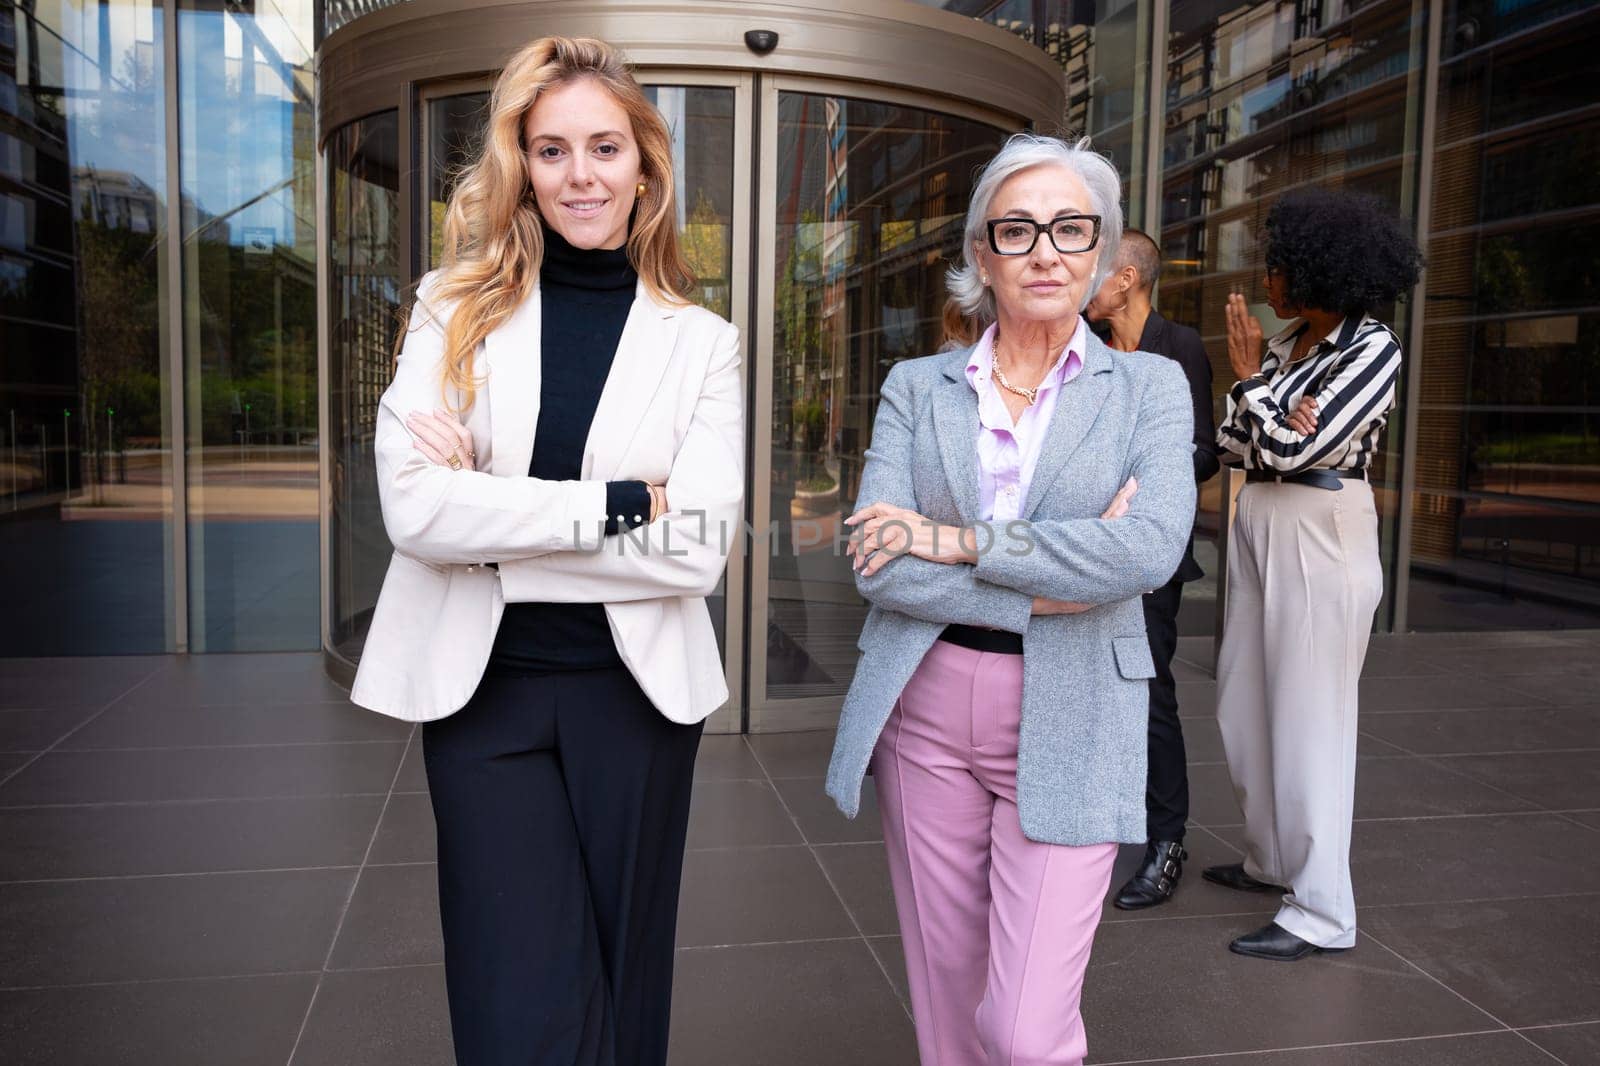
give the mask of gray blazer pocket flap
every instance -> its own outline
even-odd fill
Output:
[[[1143,636],[1119,636],[1113,638],[1113,647],[1119,673],[1123,678],[1131,680],[1151,679],[1157,676],[1147,637]]]

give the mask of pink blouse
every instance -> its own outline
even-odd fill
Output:
[[[997,327],[991,324],[974,347],[966,369],[967,381],[977,394],[980,427],[977,442],[981,520],[1000,523],[1018,518],[1024,509],[1028,490],[1056,404],[1061,387],[1082,372],[1087,329],[1080,315],[1077,328],[1053,368],[1040,383],[1036,403],[1024,409],[1014,424],[999,385],[993,381],[994,340]]]

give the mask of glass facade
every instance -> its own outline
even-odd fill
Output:
[[[1417,403],[1416,485],[1411,522],[1408,621],[1417,630],[1593,625],[1600,614],[1600,312],[1594,296],[1600,277],[1600,108],[1590,64],[1600,45],[1600,9],[1591,4],[1450,0],[1444,6],[1433,157],[1431,217]]]
[[[1266,4],[1224,9],[1203,0],[1173,0],[1169,10],[1161,167],[1158,239],[1167,263],[1156,302],[1162,314],[1198,329],[1212,354],[1218,416],[1233,378],[1226,360],[1224,309],[1229,292],[1243,292],[1268,333],[1281,326],[1266,303],[1263,286],[1264,222],[1281,194],[1312,183],[1374,194],[1402,215],[1414,215],[1426,7],[1418,0],[1380,0],[1357,9],[1330,4]],[[1189,634],[1213,632],[1216,622],[1217,541],[1225,480],[1218,477],[1202,487],[1196,552],[1208,577],[1185,590],[1184,629]],[[1380,514],[1380,542],[1386,564],[1392,563],[1398,526],[1402,418],[1393,418],[1371,472]],[[1377,316],[1394,325],[1409,348],[1405,304],[1377,310]]]
[[[318,643],[314,148],[310,3],[286,2],[264,11],[179,0],[174,8],[142,0],[36,3],[0,3],[0,314],[5,365],[0,380],[0,552],[8,601],[0,620],[4,653],[39,655],[209,650],[314,649]]]
[[[311,4],[286,0],[255,12],[202,0],[178,0],[178,132],[181,202],[182,323],[186,466],[189,649],[193,651],[295,650],[316,647],[319,619],[314,87],[311,75]]]
[[[224,5],[204,0],[0,1],[0,584],[0,648],[19,655],[317,648],[355,659],[388,555],[371,471],[372,422],[409,285],[433,263],[453,170],[472,153],[488,82],[452,80],[448,96],[421,91],[412,114],[382,109],[328,133],[322,147],[324,282],[319,293],[313,51],[325,32],[387,3]],[[1168,258],[1157,307],[1200,330],[1212,353],[1218,402],[1230,382],[1222,340],[1222,299],[1238,288],[1271,326],[1260,285],[1262,221],[1282,192],[1313,182],[1375,193],[1417,225],[1431,264],[1417,292],[1383,312],[1408,353],[1401,398],[1376,469],[1388,590],[1379,628],[1441,629],[1594,626],[1600,619],[1600,318],[1591,296],[1600,255],[1600,114],[1585,59],[1600,50],[1600,7],[1568,0],[1303,0],[1226,5],[1206,0],[957,0],[938,5],[1000,27],[1037,47],[1062,70],[1065,132],[1087,132],[1123,173],[1128,219],[1157,236]],[[891,362],[937,348],[943,270],[954,253],[973,169],[1003,138],[1007,120],[960,104],[747,73],[696,77],[660,68],[650,94],[674,131],[682,230],[706,305],[745,324],[752,401],[749,518],[762,558],[735,561],[742,578],[714,610],[755,726],[786,729],[834,706],[849,676],[862,606],[827,532],[853,500],[878,386]],[[1215,576],[1185,596],[1184,633],[1214,632]],[[1214,576],[1222,486],[1202,492],[1200,557]],[[320,296],[326,372],[316,375]]]
[[[173,523],[174,436],[171,411],[170,229],[164,103],[166,22],[161,8],[145,0],[99,4],[24,4],[0,0],[0,75],[5,93],[0,140],[0,331],[0,411],[5,435],[0,496],[0,564],[7,606],[0,613],[0,645],[7,654],[31,655],[157,652],[174,647]]]

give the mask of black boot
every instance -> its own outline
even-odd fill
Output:
[[[1156,906],[1166,902],[1171,898],[1182,875],[1182,865],[1188,856],[1181,843],[1176,841],[1153,841],[1148,846],[1144,861],[1112,901],[1118,909],[1133,910]]]

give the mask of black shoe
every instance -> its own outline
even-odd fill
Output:
[[[1270,923],[1262,928],[1234,939],[1229,946],[1230,951],[1240,955],[1277,961],[1295,961],[1315,953],[1334,954],[1349,950],[1345,948],[1323,948],[1310,943],[1291,933],[1274,923]]]
[[[1149,843],[1144,861],[1121,889],[1113,901],[1114,906],[1123,910],[1143,909],[1165,903],[1171,898],[1182,875],[1182,865],[1188,856],[1181,843],[1176,841],[1158,841]]]
[[[1287,888],[1258,880],[1247,874],[1240,863],[1231,864],[1208,867],[1203,870],[1202,877],[1208,881],[1234,890],[1267,893],[1286,893]]]

